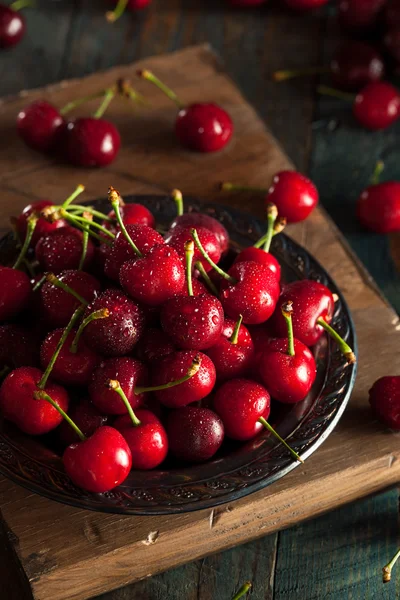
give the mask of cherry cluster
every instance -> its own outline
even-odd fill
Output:
[[[228,232],[219,221],[204,213],[184,213],[182,194],[176,189],[172,194],[178,213],[164,237],[156,229],[155,218],[143,204],[125,204],[116,190],[109,188],[110,211],[107,215],[90,206],[74,203],[84,187],[79,186],[61,206],[43,200],[27,206],[13,223],[22,247],[14,265],[0,267],[2,282],[0,294],[0,364],[4,378],[0,391],[0,413],[27,435],[42,436],[51,432],[62,449],[64,467],[75,484],[91,492],[106,492],[123,482],[131,469],[154,469],[167,459],[194,464],[211,459],[219,450],[225,438],[244,442],[253,438],[266,428],[282,442],[297,460],[302,460],[268,423],[272,400],[286,404],[301,402],[310,391],[316,376],[316,363],[310,349],[326,331],[335,341],[350,363],[356,359],[351,349],[331,327],[335,300],[330,290],[316,281],[306,280],[283,284],[279,262],[270,251],[271,241],[286,225],[274,204],[267,203],[267,233],[253,246],[230,255]]]

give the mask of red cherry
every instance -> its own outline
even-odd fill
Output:
[[[77,119],[68,123],[62,142],[63,142],[66,157],[71,164],[83,167],[102,167],[108,165],[113,162],[117,155],[120,147],[121,142],[120,135],[116,127],[110,122],[100,118],[87,117]]]
[[[40,238],[35,247],[35,255],[43,271],[52,272],[56,274],[68,269],[78,269],[82,253],[82,231],[69,226],[65,226],[55,230],[48,234]],[[94,258],[94,246],[89,238],[88,242],[86,255],[83,267],[87,270]]]
[[[378,130],[387,128],[398,119],[400,111],[400,96],[398,90],[393,86],[386,82],[375,82],[369,84],[358,93],[353,104],[353,114],[360,124],[370,130]]]
[[[285,4],[294,10],[303,12],[304,11],[313,10],[318,8],[326,4],[329,0],[284,0]]]
[[[106,318],[93,320],[85,327],[83,334],[85,341],[94,351],[106,356],[121,356],[131,352],[141,335],[144,329],[144,315],[140,307],[126,296],[122,291],[115,289],[109,289],[101,293],[87,308],[83,318],[87,317],[92,313],[104,309],[108,309],[110,315]]]
[[[79,339],[76,352],[71,351],[71,346],[74,340],[76,334],[76,330],[72,330],[69,334],[59,353],[51,372],[51,378],[65,385],[72,385],[87,386],[91,380],[92,375],[96,365],[100,362],[100,357],[87,346],[82,338]],[[42,368],[46,369],[64,332],[64,329],[57,329],[48,334],[41,346],[40,357]]]
[[[353,33],[362,34],[368,32],[376,26],[379,14],[386,0],[340,0],[338,6],[338,20],[341,27]]]
[[[17,118],[17,131],[20,136],[28,146],[38,151],[47,152],[55,145],[60,128],[64,124],[64,120],[57,108],[45,100],[37,100],[26,107],[19,112]]]
[[[27,219],[33,214],[39,216],[40,212],[46,207],[54,205],[50,200],[42,200],[33,203],[26,206],[16,220],[16,229],[22,242],[24,241],[27,230]],[[40,217],[37,222],[30,243],[31,247],[35,246],[41,237],[48,235],[58,228],[65,227],[67,224],[64,219],[60,219],[53,222],[49,222],[44,217]]]
[[[8,366],[14,369],[24,366],[36,367],[39,366],[39,342],[38,337],[34,331],[20,325],[13,324],[0,325],[0,368]]]
[[[388,30],[383,39],[384,45],[387,52],[397,63],[400,62],[400,24],[396,27],[392,27]]]
[[[331,79],[334,86],[343,90],[353,91],[357,91],[361,89],[369,83],[378,81],[382,79],[384,75],[385,67],[383,59],[379,52],[372,46],[363,42],[355,41],[348,41],[340,46],[330,64],[331,75]]]
[[[387,28],[395,27],[396,28],[400,26],[400,0],[387,0],[384,6],[383,13],[384,18]]]
[[[16,425],[25,433],[32,435],[41,435],[49,432],[61,423],[62,417],[56,409],[43,399],[35,399],[34,394],[38,389],[38,384],[43,374],[41,370],[31,367],[20,367],[11,372],[5,379],[0,389],[0,411],[4,417]],[[64,412],[68,410],[69,399],[66,390],[62,387],[49,381],[44,390]]]
[[[97,410],[89,399],[86,398],[76,405],[73,405],[69,411],[69,416],[79,428],[85,436],[90,436],[100,427],[104,426],[108,420],[108,416],[102,414]],[[67,421],[63,420],[57,430],[58,437],[63,445],[66,446],[80,441],[79,437],[75,431]]]
[[[142,225],[153,228],[155,225],[155,219],[152,213],[144,205],[137,203],[131,203],[127,204],[123,203],[120,208],[120,212],[122,220],[125,225]],[[102,225],[114,233],[120,230],[117,223],[111,223],[105,220]],[[112,219],[116,218],[115,210],[111,210],[107,216]]]
[[[373,411],[381,422],[387,426],[395,430],[400,430],[400,376],[385,376],[378,379],[373,385],[369,391],[369,401]]]
[[[153,413],[148,410],[139,408],[134,412],[140,423],[134,427],[130,415],[118,417],[114,424],[115,428],[123,435],[132,453],[132,469],[147,470],[153,469],[160,465],[166,458],[168,451],[168,439],[167,434],[161,422]]]
[[[193,213],[185,213],[177,216],[170,225],[170,232],[173,232],[177,227],[188,228],[203,228],[208,230],[216,236],[220,246],[220,253],[223,254],[229,249],[229,234],[228,232],[221,222],[207,214],[203,213],[191,212]]]
[[[172,353],[176,350],[175,346],[169,336],[163,331],[157,328],[147,328],[138,343],[135,350],[138,359],[147,362],[158,360]]]
[[[357,203],[357,217],[363,226],[375,232],[384,234],[395,231],[400,231],[400,182],[392,181],[369,185],[362,193]]]
[[[1,281],[0,292],[0,322],[10,319],[23,311],[29,302],[31,295],[31,284],[28,276],[23,272],[13,268],[0,265],[0,277]]]
[[[0,48],[8,48],[18,44],[24,35],[26,27],[25,24],[25,18],[10,6],[0,5]]]
[[[231,118],[228,113],[215,103],[195,103],[179,110],[176,120],[175,127],[176,136],[184,147],[194,151],[205,153],[209,153],[218,151],[225,147],[230,140],[233,134],[233,123]]]
[[[189,240],[191,240],[191,232],[192,228],[190,225],[182,226],[180,225],[169,231],[165,238],[165,242],[170,246],[174,248],[183,261],[185,257],[185,243]],[[217,236],[208,229],[203,227],[198,227],[196,230],[203,247],[212,260],[216,263],[218,263],[221,256],[221,248]],[[195,248],[193,261],[195,262],[200,261],[206,271],[210,271],[212,267],[210,265],[203,257],[197,247]]]
[[[271,253],[255,247],[251,245],[250,247],[244,248],[237,256],[234,261],[234,264],[241,262],[247,262],[251,261],[262,265],[268,269],[274,274],[278,281],[280,281],[281,273],[281,268],[279,263],[275,257]]]
[[[248,329],[242,325],[240,318],[237,323],[230,319],[225,319],[221,334],[215,345],[207,349],[206,353],[211,359],[214,364],[216,370],[217,378],[219,382],[246,375],[250,370],[254,357],[254,345]]]
[[[208,460],[213,457],[220,447],[224,438],[224,427],[222,422],[218,415],[208,408],[203,408],[187,406],[173,411],[169,414],[166,425],[169,442],[170,451],[173,456],[180,460],[195,463],[200,463]]]
[[[276,205],[280,216],[286,217],[288,223],[293,223],[301,221],[307,218],[314,209],[318,203],[319,197],[318,192],[312,181],[296,171],[280,171],[275,175],[271,186],[268,191],[266,199],[267,203],[272,203]]]
[[[65,470],[74,483],[85,490],[96,493],[104,493],[123,483],[131,470],[131,453],[128,445],[122,435],[114,428],[108,426],[98,427],[89,438],[84,441],[68,446],[63,455],[63,462]]]
[[[185,376],[192,365],[196,356],[198,356],[200,361],[200,367],[197,373],[185,382],[170,388],[155,392],[157,399],[164,405],[171,408],[181,407],[201,400],[210,394],[215,384],[216,376],[215,368],[210,358],[201,352],[191,351],[182,351],[172,353],[162,359],[154,366],[152,376],[152,384],[155,386],[163,385],[181,378]]]
[[[122,415],[126,414],[127,410],[122,400],[108,384],[110,380],[118,380],[122,389],[126,396],[130,405],[135,409],[143,403],[145,395],[141,393],[136,395],[135,390],[136,387],[146,385],[148,380],[148,374],[146,366],[138,360],[127,357],[119,357],[105,360],[99,364],[93,374],[89,389],[90,398],[97,409],[104,414],[109,414]]]

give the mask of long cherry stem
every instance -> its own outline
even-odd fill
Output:
[[[383,583],[388,583],[391,579],[391,573],[394,566],[400,556],[400,548],[387,565],[382,569],[383,573]]]
[[[128,80],[122,78],[117,81],[118,92],[120,95],[131,100],[135,103],[147,106],[150,104],[145,98],[134,89]]]
[[[344,101],[351,102],[355,100],[355,95],[348,93],[323,85],[319,85],[317,88],[317,92],[322,95],[327,95]]]
[[[210,291],[216,296],[218,296],[218,290],[206,271],[201,261],[196,261],[195,266],[197,270],[198,270]]]
[[[27,229],[25,239],[19,255],[16,261],[13,266],[13,269],[18,269],[24,260],[30,244],[38,219],[37,215],[31,214],[27,220]]]
[[[381,175],[383,171],[385,166],[383,161],[379,160],[376,164],[374,171],[371,178],[370,183],[371,185],[375,185],[379,183],[380,179],[380,175]]]
[[[177,211],[177,216],[182,216],[184,212],[183,199],[183,197],[181,191],[177,189],[174,189],[171,193],[171,195],[175,203]]]
[[[316,75],[328,73],[330,72],[330,67],[307,67],[299,69],[293,70],[279,70],[273,73],[272,78],[274,81],[279,82],[294,78],[311,75]]]
[[[110,11],[106,12],[106,18],[108,22],[113,23],[119,19],[124,13],[127,5],[128,4],[128,0],[118,0],[117,6],[115,7],[114,11]]]
[[[104,96],[106,90],[102,90],[100,91],[81,98],[75,100],[68,103],[60,109],[59,113],[63,116],[83,104],[96,99],[100,98]]]
[[[281,309],[282,315],[286,323],[287,327],[288,341],[288,345],[287,354],[290,356],[295,356],[294,339],[292,318],[293,306],[293,301],[288,301],[282,305]]]
[[[35,292],[42,286],[45,281],[46,281],[47,277],[46,275],[43,275],[40,280],[36,282],[37,283],[33,286],[32,291]]]
[[[275,221],[273,229],[273,237],[274,237],[280,233],[285,229],[287,222],[286,218],[284,217],[279,217],[279,215]],[[261,248],[265,243],[268,234],[264,234],[257,242],[255,242],[253,246],[257,248]]]
[[[222,182],[220,186],[221,191],[230,192],[228,191],[247,192],[253,192],[262,194],[266,194],[268,190],[264,188],[260,188],[256,187],[237,184],[230,182]]]
[[[141,424],[140,420],[136,416],[123,390],[120,385],[119,381],[115,380],[109,380],[108,384],[109,388],[115,391],[119,395],[121,399],[124,403],[128,413],[132,421],[133,426],[137,427]]]
[[[89,235],[90,229],[90,225],[86,224],[83,232],[82,239],[82,251],[80,261],[78,266],[78,270],[82,270],[86,259],[88,246]],[[83,215],[87,221],[92,221],[92,215],[88,213],[83,213]]]
[[[73,204],[72,206],[68,207],[68,211],[78,212],[81,213],[85,212],[89,213],[93,216],[108,222],[114,222],[117,220],[101,212],[96,210],[92,207],[83,205],[79,205]]]
[[[72,330],[76,322],[80,317],[83,313],[85,307],[81,306],[76,309],[63,333],[58,342],[55,350],[48,364],[46,369],[39,382],[38,387],[41,390],[45,388],[48,379],[50,375],[54,365],[63,346],[69,334]]]
[[[193,377],[199,370],[201,365],[201,361],[200,356],[196,355],[190,367],[185,375],[181,378],[177,380],[169,382],[165,384],[157,386],[149,387],[135,387],[134,391],[136,395],[148,392],[160,391],[168,389],[180,385],[184,383]]]
[[[83,219],[77,215],[69,213],[64,209],[60,209],[60,218],[63,218],[69,222],[81,231],[85,231],[87,220]],[[110,246],[112,245],[112,242],[105,238],[105,237],[98,234],[89,228],[89,235],[100,242]],[[90,223],[98,228],[106,229],[94,222]],[[107,237],[115,237],[111,232],[107,232]],[[111,233],[111,236],[109,234]]]
[[[186,272],[187,288],[189,296],[193,296],[192,271],[192,267],[194,252],[194,244],[193,240],[188,240],[185,244],[185,252]]]
[[[145,70],[138,70],[138,76],[152,83],[157,87],[171,100],[181,109],[185,106],[180,100],[176,94],[157,77],[150,71],[145,69]]]
[[[316,321],[330,336],[337,344],[341,352],[347,360],[349,364],[355,363],[357,359],[352,349],[334,329],[321,317]]]
[[[79,327],[72,343],[70,347],[70,352],[75,353],[77,352],[78,348],[79,341],[83,331],[88,324],[92,321],[95,320],[109,317],[110,314],[108,308],[104,308],[99,310],[95,311],[86,317],[82,322]]]
[[[96,111],[93,116],[93,118],[97,119],[101,119],[105,113],[109,105],[115,96],[116,93],[115,86],[113,86],[105,91],[104,97],[99,107]]]
[[[132,248],[137,255],[137,256],[142,257],[142,254],[136,245],[131,238],[127,231],[122,219],[120,209],[122,199],[118,191],[111,187],[110,186],[108,193],[108,198],[115,213],[117,220],[121,230],[125,238]]]
[[[239,600],[245,596],[250,590],[252,586],[252,583],[248,581],[249,582],[245,582],[238,591],[233,597],[232,600]]]
[[[269,252],[273,236],[274,230],[274,225],[278,215],[278,211],[276,206],[272,203],[267,204],[267,229],[266,238],[263,247],[264,252]]]
[[[86,187],[81,184],[79,184],[72,194],[63,202],[62,207],[62,208],[66,209],[85,189],[85,188]]]
[[[103,226],[95,222],[91,221],[85,216],[73,215],[62,209],[61,210],[61,216],[66,219],[74,219],[75,222],[79,222],[83,224],[81,228],[85,231],[86,226],[93,226],[112,239],[116,238],[113,233]]]
[[[220,268],[209,256],[202,245],[197,233],[196,229],[191,229],[191,234],[194,241],[197,247],[204,258],[218,274],[228,281],[234,284],[237,283],[236,279],[231,276]]]
[[[243,316],[239,314],[239,318],[234,327],[233,332],[229,340],[233,345],[237,345],[238,342],[238,338],[240,330],[241,325],[243,320]]]
[[[303,459],[290,447],[287,443],[276,431],[264,418],[265,417],[261,417],[257,420],[284,445],[296,460],[302,463],[304,463]]]
[[[63,282],[52,273],[48,273],[46,276],[46,280],[55,286],[70,294],[76,298],[80,303],[86,307],[89,303],[79,294],[68,285]]]
[[[33,395],[36,400],[44,400],[51,404],[61,415],[64,419],[73,429],[82,441],[85,441],[87,438],[80,429],[75,423],[55,401],[44,391],[40,390],[41,391],[35,391]]]

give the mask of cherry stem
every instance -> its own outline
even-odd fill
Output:
[[[78,346],[81,335],[83,331],[88,324],[94,320],[105,318],[109,317],[110,314],[108,308],[104,308],[93,312],[85,318],[82,322],[79,327],[72,343],[70,347],[70,352],[75,354],[78,350]]]
[[[41,279],[39,281],[38,280],[34,286],[33,285],[32,291],[35,292],[41,287],[46,280],[47,276],[45,275],[43,275]]]
[[[185,244],[185,251],[186,269],[186,273],[187,285],[188,295],[192,297],[193,295],[192,272],[192,268],[194,252],[194,244],[193,240],[188,240]]]
[[[232,335],[229,339],[230,342],[234,345],[236,345],[238,342],[238,338],[240,330],[241,325],[243,320],[243,316],[239,314],[239,318],[235,325]]]
[[[232,600],[239,600],[245,596],[250,590],[252,586],[252,583],[248,581],[249,582],[245,582],[238,591],[233,597]]]
[[[63,116],[79,106],[90,101],[100,98],[104,96],[107,90],[101,90],[101,91],[91,94],[82,98],[77,99],[68,103],[60,109],[59,113]]]
[[[298,77],[310,75],[317,75],[321,74],[330,73],[331,69],[328,67],[324,67],[306,67],[301,69],[291,70],[278,70],[272,74],[272,78],[275,82],[279,82]]]
[[[101,119],[105,113],[109,105],[115,96],[116,92],[115,87],[114,85],[113,87],[109,88],[105,91],[104,97],[99,107],[95,113],[94,112],[93,118],[97,119]]]
[[[387,565],[382,569],[383,573],[383,583],[388,583],[391,579],[391,573],[394,566],[400,556],[400,548]]]
[[[120,209],[122,199],[118,191],[111,187],[110,186],[108,193],[108,198],[115,213],[118,223],[123,234],[125,238],[132,248],[137,256],[142,257],[143,255],[138,248],[131,238],[127,231],[124,223],[121,216]]]
[[[45,387],[54,365],[63,346],[69,334],[72,330],[76,322],[80,317],[83,313],[85,307],[81,306],[76,309],[63,333],[58,342],[55,350],[48,364],[46,369],[39,382],[38,387],[39,389],[43,390]]]
[[[302,463],[304,463],[303,459],[289,446],[286,442],[276,431],[265,419],[264,417],[261,417],[257,420],[281,442],[289,451],[296,460]]]
[[[322,95],[326,95],[345,101],[349,102],[353,102],[355,98],[354,94],[343,92],[334,88],[328,86],[322,85],[317,86],[317,92]]]
[[[356,362],[356,357],[352,349],[334,329],[326,322],[324,318],[320,317],[317,322],[330,336],[337,344],[341,352],[346,358],[348,363],[352,364]]]
[[[76,222],[77,221],[82,223],[82,229],[84,232],[89,225],[89,234],[90,232],[90,226],[94,226],[107,236],[114,239],[116,235],[103,226],[95,222],[91,221],[88,217],[76,215],[71,215],[63,209],[61,209],[60,213],[63,218],[68,219],[72,219]]]
[[[177,105],[179,109],[186,107],[180,100],[176,94],[157,77],[150,71],[145,69],[146,70],[139,70],[137,74],[140,77],[152,83],[157,87],[171,100]]]
[[[176,386],[180,385],[184,383],[193,377],[199,371],[201,364],[201,360],[199,355],[196,355],[193,361],[186,374],[181,378],[177,380],[169,382],[165,384],[157,386],[149,387],[135,387],[134,391],[136,395],[137,395],[149,392],[160,391],[172,388]]]
[[[86,212],[100,219],[102,219],[109,222],[115,222],[115,219],[114,219],[103,213],[94,209],[93,208],[93,207],[82,205],[75,205],[75,204],[67,208],[68,211],[80,212],[81,213]]]
[[[171,195],[175,203],[177,211],[177,216],[181,216],[184,214],[183,197],[181,191],[177,189],[174,189],[171,193]]]
[[[13,269],[19,269],[22,262],[24,262],[26,254],[29,248],[30,243],[38,220],[38,218],[35,214],[31,214],[27,220],[27,229],[25,238],[24,242],[17,259],[13,266]]]
[[[273,236],[274,230],[274,225],[278,215],[278,211],[276,206],[272,203],[267,204],[267,231],[265,241],[263,247],[264,252],[269,252]]]
[[[24,8],[28,7],[30,8],[35,6],[35,2],[31,0],[16,0],[8,6],[14,11],[18,11]]]
[[[209,256],[203,247],[197,233],[196,229],[191,229],[191,234],[194,241],[197,247],[204,258],[218,274],[228,281],[234,284],[237,283],[236,279],[231,276],[220,268]]]
[[[293,301],[287,301],[281,306],[282,315],[285,320],[287,327],[288,341],[288,345],[287,354],[290,356],[295,356],[294,340],[293,329],[292,317],[293,307]]]
[[[51,404],[61,415],[64,419],[73,429],[82,441],[85,441],[87,438],[80,429],[75,423],[56,402],[44,391],[42,390],[40,391],[35,391],[33,395],[36,400],[44,400]]]
[[[216,296],[218,296],[218,291],[216,287],[206,271],[201,261],[197,261],[195,264],[196,269],[199,271],[206,284],[211,292]]]
[[[108,22],[113,23],[119,19],[123,14],[125,11],[126,7],[128,3],[128,0],[118,0],[117,6],[115,7],[114,11],[110,11],[106,12],[106,18]]]
[[[77,228],[84,232],[86,230],[87,220],[80,217],[74,214],[71,214],[62,208],[60,211],[60,217],[68,221],[72,224]],[[112,242],[106,239],[89,228],[88,232],[90,236],[94,238],[100,242],[110,246],[112,245]],[[103,231],[104,234],[107,231],[107,236],[114,239],[115,235],[110,232],[95,222],[90,223]]]
[[[380,175],[381,175],[383,171],[385,166],[383,161],[379,160],[376,164],[373,174],[371,178],[370,183],[372,185],[376,185],[379,183],[380,179]]]
[[[253,192],[263,194],[267,193],[268,189],[236,184],[235,184],[231,182],[224,182],[220,184],[220,187],[221,191],[230,192],[228,191],[247,192]]]
[[[280,217],[278,216],[275,222],[273,230],[273,237],[277,235],[283,231],[286,226],[287,222],[286,218],[284,217]],[[265,243],[268,234],[264,234],[253,246],[253,247],[258,248],[262,247]]]
[[[88,244],[90,225],[86,224],[83,232],[82,239],[82,251],[80,261],[78,267],[79,271],[83,270],[83,267],[86,259]],[[88,220],[86,221],[92,221],[92,215],[88,213],[83,213],[83,216]]]
[[[120,383],[116,380],[109,380],[108,383],[109,388],[115,391],[120,397],[124,403],[128,413],[132,421],[133,426],[137,427],[141,424],[140,420],[136,416],[123,390],[120,385]]]
[[[63,282],[52,273],[48,273],[45,277],[48,282],[57,287],[70,294],[76,298],[80,303],[86,307],[89,303],[79,294],[68,285]]]
[[[81,184],[79,184],[72,194],[67,198],[61,206],[65,209],[74,201],[76,197],[77,197],[85,190],[85,186]]]
[[[126,80],[122,78],[117,81],[118,93],[123,96],[131,100],[136,103],[147,106],[149,105],[149,102],[140,94],[133,88],[129,81]]]

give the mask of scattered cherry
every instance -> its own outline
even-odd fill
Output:
[[[25,23],[25,18],[19,13],[19,9],[29,4],[23,0],[17,0],[8,6],[1,4],[0,7],[0,48],[8,48],[14,46],[19,43],[25,33],[26,26]]]
[[[210,409],[191,406],[187,406],[173,411],[169,414],[166,424],[170,451],[173,456],[180,460],[195,463],[200,463],[208,460],[213,457],[220,447],[224,438],[224,427],[222,421],[218,415]]]
[[[398,119],[400,112],[400,98],[399,91],[392,85],[386,82],[374,82],[369,84],[359,92],[355,99],[353,106],[353,113],[356,119],[365,127],[372,130],[378,130],[387,128]]]
[[[385,67],[383,59],[379,52],[372,46],[364,42],[351,40],[341,45],[335,54],[331,62],[330,68],[331,72],[331,79],[334,86],[347,91],[357,91],[361,89],[369,83],[376,82],[382,79],[385,71]]]
[[[369,391],[369,402],[374,412],[381,422],[387,426],[395,430],[400,430],[400,376],[385,376],[378,379],[373,385]]]
[[[26,107],[19,112],[17,118],[17,130],[19,135],[28,146],[36,150],[43,152],[47,152],[52,149],[55,145],[62,127],[65,123],[63,118],[58,109],[50,103],[44,100],[37,100]]]
[[[396,231],[400,231],[400,182],[392,181],[379,183],[379,176],[384,167],[383,162],[378,162],[373,179],[373,183],[364,190],[358,200],[357,205],[357,217],[363,226],[377,233],[387,233]]]
[[[76,166],[87,167],[103,167],[108,165],[114,161],[118,153],[121,143],[120,135],[116,127],[110,122],[104,119],[89,117],[83,117],[69,122],[67,126],[62,140],[66,157],[70,163]]]

